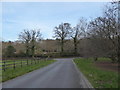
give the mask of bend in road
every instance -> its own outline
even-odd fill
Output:
[[[3,88],[79,88],[83,87],[83,84],[85,85],[83,82],[81,85],[80,82],[82,81],[80,81],[82,77],[81,78],[80,72],[78,72],[73,62],[72,61],[73,58],[65,58],[61,59],[55,59],[58,61],[45,67],[34,71],[18,77],[14,79],[7,81],[2,84]],[[85,87],[89,88],[86,86],[85,86]]]

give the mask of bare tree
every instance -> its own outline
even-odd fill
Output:
[[[118,61],[117,55],[118,45],[117,39],[119,38],[117,38],[118,34],[118,30],[117,32],[118,28],[117,30],[118,26],[117,28],[118,24],[117,20],[116,16],[117,18],[116,8],[114,8],[114,5],[113,7],[111,3],[110,6],[106,6],[105,10],[102,17],[99,17],[92,21],[90,23],[89,27],[91,36],[94,37],[94,41],[95,39],[100,41],[99,44],[100,42],[102,43],[98,45],[97,43],[93,43],[96,44],[97,44],[97,48],[98,48],[98,47],[104,51],[104,50],[106,51],[105,49],[107,49],[107,54],[111,57],[112,61],[114,62]],[[102,45],[103,44],[105,45]]]
[[[104,30],[103,30],[106,36],[107,37],[111,44],[111,50],[112,50],[111,54],[111,58],[113,61],[114,62],[118,61],[117,52],[118,54],[118,41],[119,37],[118,26],[118,2],[111,2],[113,3],[109,3],[111,4],[105,8],[107,9],[104,11],[104,18],[106,19],[102,20],[101,21],[105,23],[104,26]]]
[[[55,36],[53,37],[60,39],[61,47],[61,55],[64,51],[64,47],[65,39],[68,37],[69,31],[70,28],[71,30],[70,25],[69,23],[63,23],[61,24],[57,27],[55,27],[54,32]]]
[[[118,61],[120,64],[120,17],[118,17],[118,27],[117,32],[118,30]],[[120,0],[118,3],[118,15],[120,15]]]
[[[19,34],[19,39],[21,39],[21,42],[22,40],[25,44],[26,50],[26,56],[29,56],[30,54],[30,45],[31,35],[29,30],[25,30]]]
[[[71,30],[70,36],[71,36],[74,42],[74,51],[75,55],[79,54],[77,53],[78,45],[80,41],[80,39],[84,37],[86,35],[87,23],[85,19],[83,18],[82,17],[79,21],[79,23],[75,26],[77,27],[73,27]]]
[[[41,40],[41,35],[40,30],[24,30],[24,31],[20,33],[19,38],[20,39],[24,42],[25,42],[26,50],[26,54],[27,56],[32,55],[32,57],[34,57],[35,51],[36,42],[40,40]]]
[[[31,30],[31,53],[33,58],[35,53],[36,42],[41,40],[41,35],[40,30],[36,31],[37,30]]]

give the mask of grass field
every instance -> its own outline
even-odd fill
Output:
[[[32,71],[43,67],[48,65],[49,64],[53,63],[54,62],[56,61],[54,60],[41,60],[40,62],[35,64],[29,65],[25,65],[22,67],[16,67],[15,69],[11,68],[12,69],[6,69],[6,71],[2,71],[1,69],[2,73],[2,82],[3,82],[16,77],[24,74]]]
[[[0,63],[0,69],[4,68],[2,69],[6,68],[9,69],[9,68],[13,68],[14,66],[15,63],[15,67],[20,67],[25,65],[29,65],[39,63],[39,61],[42,61],[40,60],[34,59],[36,60],[30,59],[22,59],[18,60],[1,60]],[[2,65],[5,65],[5,67],[3,66],[2,68]]]
[[[99,59],[98,57],[98,61],[111,61],[109,62],[113,61],[109,58],[100,57]]]
[[[118,72],[115,72],[104,70],[95,66],[94,64],[93,66],[93,60],[91,59],[86,59],[82,58],[80,59],[74,59],[74,61],[79,69],[82,71],[80,72],[84,72],[83,73],[87,78],[93,86],[95,88],[118,88],[118,82],[119,80],[120,81],[119,79],[118,81],[118,76]],[[99,61],[106,61],[104,57],[104,59],[100,58]]]
[[[3,62],[5,62],[7,64],[14,64],[14,61],[17,63],[21,63],[21,62],[21,60],[3,60],[3,61],[1,59],[0,64],[0,65],[5,64]],[[26,63],[24,62],[28,63],[27,62],[26,58],[24,61],[23,59],[22,62]],[[32,59],[30,60],[28,60],[29,63],[31,63],[31,60],[34,61]]]

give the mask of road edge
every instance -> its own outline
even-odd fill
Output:
[[[78,68],[73,60],[72,59],[73,65],[74,63],[75,68],[77,71],[79,75],[80,83],[81,88],[92,88],[94,90],[93,88],[94,88],[91,84],[83,74]],[[82,78],[81,79],[81,77],[82,77]]]
[[[3,82],[0,82],[0,85],[4,83],[9,82],[15,79],[20,78],[28,74],[38,71],[40,69],[42,69],[50,65],[55,63],[56,62],[58,61],[56,59],[56,61],[45,66],[39,68],[34,70],[21,75],[16,77]]]

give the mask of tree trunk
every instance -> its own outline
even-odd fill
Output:
[[[76,56],[77,54],[77,42],[75,38],[74,39],[74,52]]]
[[[118,63],[120,63],[120,35],[118,35],[118,49],[117,53],[118,55],[117,54],[118,59]]]
[[[113,64],[114,63],[117,61],[115,55],[112,54],[110,58],[111,58]]]
[[[64,50],[63,46],[64,48],[64,43],[62,38],[61,45],[61,54],[62,54]]]
[[[35,50],[35,46],[32,46],[31,53],[32,51],[32,57],[34,57]]]
[[[26,55],[28,58],[29,54],[29,47],[27,43],[26,48]]]
[[[94,57],[94,61],[97,61],[99,59],[96,57]]]

